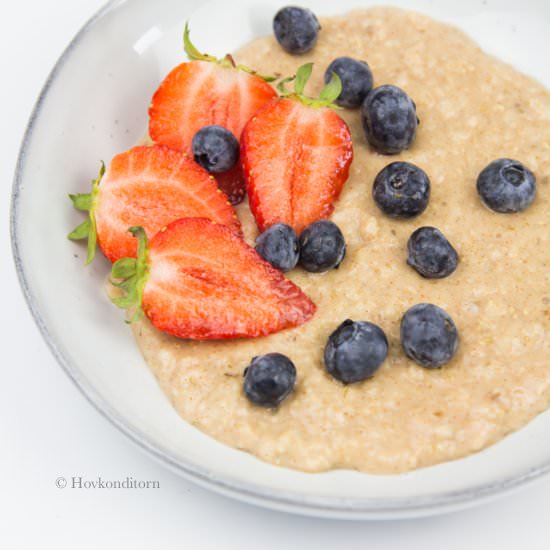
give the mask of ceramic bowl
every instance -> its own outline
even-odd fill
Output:
[[[486,450],[467,458],[397,476],[377,476],[348,471],[308,474],[276,467],[219,443],[180,419],[164,396],[142,358],[120,311],[111,306],[102,288],[110,266],[100,257],[88,268],[83,267],[84,249],[66,239],[67,232],[82,219],[67,200],[67,193],[86,190],[97,171],[99,158],[109,161],[113,155],[134,145],[146,131],[148,102],[163,76],[185,57],[182,50],[183,22],[192,19],[195,42],[209,45],[209,53],[224,54],[256,36],[271,33],[271,20],[280,3],[268,1],[118,0],[109,3],[87,23],[68,46],[49,76],[31,117],[19,157],[13,190],[12,213],[13,252],[21,284],[34,318],[55,357],[92,404],[139,447],[181,475],[217,491],[264,506],[319,516],[354,518],[393,518],[434,514],[478,503],[541,477],[550,470],[550,411],[541,415],[523,429]],[[463,28],[486,49],[550,86],[550,67],[546,58],[549,47],[550,4],[542,0],[488,2],[471,0],[417,1],[388,2],[423,12]],[[370,1],[341,0],[337,2],[300,2],[322,15],[343,13],[354,7],[369,5]]]

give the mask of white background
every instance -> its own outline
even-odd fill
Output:
[[[21,0],[2,3],[0,39],[1,78],[0,185],[1,224],[0,239],[0,330],[3,352],[0,381],[0,549],[144,548],[161,550],[175,548],[198,549],[287,548],[314,549],[330,548],[423,549],[550,549],[550,478],[491,504],[447,516],[398,522],[361,523],[312,519],[259,509],[213,494],[175,476],[147,458],[91,407],[54,361],[39,334],[24,303],[12,265],[8,227],[9,196],[17,152],[30,111],[47,74],[66,44],[90,15],[102,5],[102,0]],[[55,488],[55,478],[77,476],[92,479],[100,475],[106,479],[132,478],[159,481],[161,488],[154,490],[76,490]]]

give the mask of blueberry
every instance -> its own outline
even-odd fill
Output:
[[[427,278],[441,278],[446,277],[455,271],[458,263],[458,255],[456,251],[443,234],[437,229],[433,227],[421,227],[414,231],[410,237],[407,244],[408,252],[407,263],[417,271],[421,275]]]
[[[379,172],[375,179],[372,192],[373,198],[379,208],[386,214],[395,218],[408,218],[418,215],[426,209],[430,195],[430,180],[426,173],[418,167],[410,163],[404,162],[395,162],[388,165]]]
[[[407,356],[422,366],[428,368],[438,368],[452,359],[458,347],[458,332],[455,324],[449,315],[442,309],[432,304],[423,303],[411,307],[402,318],[400,332],[402,348]]]
[[[273,22],[273,28],[275,36],[280,45],[289,53],[294,54],[301,54],[310,51],[315,45],[317,41],[320,25],[314,13],[308,9],[292,6],[288,6],[279,10],[275,16]]]
[[[324,272],[339,266],[345,257],[346,249],[346,245],[344,237],[337,225],[328,220],[319,220],[309,225],[302,233],[299,240],[300,252],[299,264],[307,271],[317,273]]]
[[[384,85],[373,89],[369,92],[363,102],[361,109],[362,124],[368,141],[378,152],[386,154],[395,154],[409,148],[415,138],[417,128],[419,121],[417,117],[415,104],[405,92],[396,86]]]
[[[216,125],[210,125],[202,128],[195,134],[192,140],[192,149],[195,161],[208,171],[214,173],[218,173],[227,171],[235,165],[239,158],[239,143],[237,139],[230,131],[223,127]]]
[[[327,371],[335,378],[346,384],[360,381],[372,377],[386,358],[388,351],[388,341],[383,331],[376,325],[369,322],[355,322],[351,320],[346,320],[330,335],[324,353],[324,360]]]
[[[484,204],[491,209],[500,213],[514,213],[524,210],[533,202],[536,192],[536,179],[534,174],[520,162],[510,159],[499,159],[490,163],[479,175],[477,181],[477,190]]]
[[[325,72],[324,79],[326,84],[330,81],[333,72],[339,76],[342,84],[342,90],[336,101],[336,103],[344,107],[351,108],[355,108],[360,106],[366,96],[372,88],[373,84],[373,77],[369,66],[365,61],[361,61],[348,57],[339,57],[332,61]]]
[[[270,227],[256,238],[256,251],[266,260],[276,268],[284,272],[291,270],[296,266],[299,258],[299,247],[298,238],[293,228],[281,222]]]
[[[244,370],[244,392],[248,399],[255,404],[267,407],[276,407],[291,393],[294,387],[296,379],[296,368],[289,358],[279,353],[269,353],[265,355],[253,358],[250,365]]]

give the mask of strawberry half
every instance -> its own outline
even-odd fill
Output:
[[[135,308],[134,320],[142,311],[157,329],[177,337],[204,340],[263,336],[283,329],[300,325],[313,317],[316,307],[301,290],[264,260],[233,231],[226,227],[203,218],[185,218],[173,222],[159,232],[148,243],[144,228],[134,227],[129,230],[139,241],[137,259],[125,258],[114,264],[112,270],[113,279],[123,281],[115,284],[123,290],[123,295],[112,300],[121,308]]]
[[[348,126],[331,107],[341,91],[340,79],[335,74],[316,100],[302,95],[305,85],[311,74],[312,64],[306,64],[297,71],[294,94],[287,92],[283,84],[295,78],[284,79],[279,85],[284,98],[271,102],[258,112],[245,126],[241,139],[241,157],[251,210],[261,231],[278,222],[283,222],[293,227],[298,234],[309,224],[321,218],[327,218],[334,211],[333,203],[337,199],[348,176],[353,154],[351,135]]]
[[[201,167],[182,153],[163,146],[156,145],[135,147],[114,157],[106,172],[103,165],[97,179],[93,181],[91,194],[70,195],[75,208],[89,211],[89,218],[68,235],[73,240],[88,238],[88,264],[93,259],[97,242],[106,257],[113,262],[125,257],[135,257],[137,250],[137,241],[127,232],[130,226],[141,225],[149,236],[153,236],[165,225],[176,219],[193,216],[205,217],[226,225],[236,232],[240,232],[240,224],[233,209],[224,194],[220,192],[213,178]]]
[[[245,125],[258,109],[277,96],[276,92],[266,81],[275,77],[260,77],[243,65],[236,65],[232,57],[228,55],[222,59],[200,53],[191,42],[189,36],[189,28],[186,23],[184,35],[184,46],[190,62],[182,63],[171,71],[154,94],[149,110],[149,133],[153,141],[191,154],[191,141],[196,132],[207,125],[220,125],[231,131],[239,139]],[[233,187],[239,182],[241,191],[229,195],[234,201],[236,197],[244,196],[245,187],[243,177],[238,179],[232,178]],[[221,174],[220,181],[224,180]]]
[[[242,169],[240,162],[238,162],[233,168],[228,171],[222,173],[210,174],[216,179],[219,189],[225,193],[231,205],[235,205],[239,204],[243,201],[246,194],[246,186]]]

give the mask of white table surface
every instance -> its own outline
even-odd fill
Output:
[[[177,477],[145,456],[91,407],[55,362],[38,333],[25,304],[12,265],[8,228],[9,196],[17,152],[31,108],[48,73],[61,51],[87,18],[103,4],[102,0],[22,0],[2,3],[0,41],[1,76],[0,191],[1,220],[0,245],[0,331],[3,351],[0,384],[0,549],[100,549],[123,548],[164,550],[174,548],[197,549],[288,548],[292,549],[355,548],[441,550],[472,548],[486,550],[529,549],[550,549],[550,478],[488,505],[455,514],[419,520],[367,523],[311,519],[255,508],[209,492]],[[54,482],[59,476],[88,478],[158,480],[159,490],[58,489]]]

